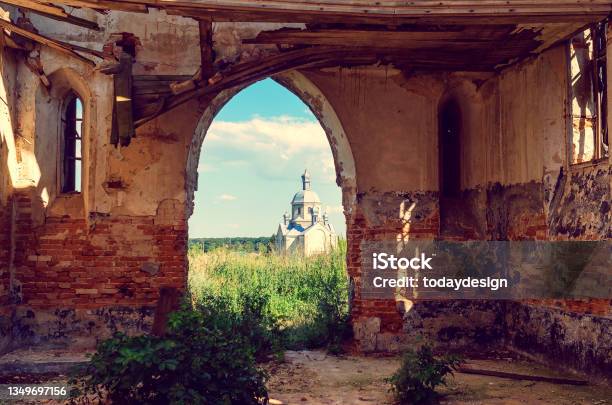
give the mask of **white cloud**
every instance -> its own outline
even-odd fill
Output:
[[[278,157],[285,156],[289,158],[295,154],[307,151],[329,150],[330,148],[324,131],[317,121],[308,120],[289,116],[282,116],[269,118],[254,117],[247,121],[236,122],[222,121],[214,121],[207,132],[206,142],[220,143],[236,147],[262,151],[276,151]]]
[[[209,129],[203,145],[202,161],[206,161],[208,155],[215,159],[214,164],[218,172],[222,172],[226,169],[242,169],[251,171],[268,180],[293,179],[299,184],[299,176],[306,168],[312,173],[313,187],[323,184],[335,184],[336,175],[332,153],[325,132],[317,120],[289,116],[267,117],[254,116],[247,121],[227,121],[215,120]],[[227,160],[219,159],[218,156],[227,156]]]
[[[222,194],[218,197],[220,200],[227,201],[232,201],[237,200],[237,197],[229,194]]]

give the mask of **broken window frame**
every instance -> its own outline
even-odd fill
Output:
[[[597,24],[592,28],[594,44],[594,59],[595,79],[593,82],[595,87],[594,92],[596,99],[597,123],[595,146],[596,159],[609,158],[609,141],[607,105],[607,39],[608,19]]]
[[[71,90],[64,98],[61,117],[60,164],[60,189],[62,194],[78,194],[82,192],[83,156],[83,140],[82,136],[83,126],[84,105],[80,96]],[[80,104],[80,113],[78,107]]]
[[[608,113],[607,108],[608,99],[607,94],[607,39],[608,19],[595,24],[590,25],[578,33],[568,41],[567,49],[569,61],[568,65],[569,89],[569,142],[568,161],[570,166],[580,166],[595,163],[609,158],[610,154],[609,147]],[[575,117],[574,110],[574,93],[572,87],[572,80],[573,80],[571,64],[572,53],[571,52],[573,39],[578,35],[588,33],[587,37],[592,36],[593,47],[592,66],[591,66],[593,101],[594,109],[592,118],[594,122],[593,135],[593,156],[589,159],[581,161],[574,161],[574,136],[573,121]]]

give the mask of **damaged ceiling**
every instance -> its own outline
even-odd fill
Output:
[[[141,1],[101,0],[60,0],[49,3],[36,0],[0,0],[0,4],[7,4],[61,21],[94,30],[100,30],[95,22],[70,15],[69,8],[88,8],[103,12],[110,10],[145,13],[151,8],[161,9],[170,14],[193,18],[200,21],[202,64],[200,72],[176,86],[169,86],[174,78],[160,78],[156,81],[145,78],[134,80],[139,100],[136,104],[136,125],[141,124],[194,97],[213,96],[224,89],[244,85],[287,70],[341,66],[354,66],[380,63],[393,65],[401,69],[457,71],[497,71],[566,40],[589,25],[605,19],[612,11],[612,2],[607,0],[431,0],[392,1],[376,2],[361,0],[312,1],[304,0],[194,0],[190,1],[162,0]],[[212,22],[256,22],[301,23],[302,28],[287,28],[260,32],[253,37],[241,39],[245,46],[266,46],[272,49],[262,60],[226,63],[214,59]],[[47,38],[31,29],[0,19],[0,26],[5,30],[86,61],[92,57],[105,58],[101,51],[88,49]]]
[[[243,43],[276,45],[280,51],[310,48],[317,48],[320,53],[343,48],[336,60],[326,62],[335,65],[355,65],[381,62],[416,68],[477,71],[494,70],[538,52],[566,39],[586,25],[606,18],[612,11],[610,0],[470,0],[424,0],[376,2],[361,0],[345,1],[267,0],[199,0],[187,1],[165,0],[60,0],[49,3],[36,0],[2,0],[0,2],[93,30],[100,30],[95,22],[72,16],[64,7],[88,8],[100,11],[112,10],[145,13],[151,8],[163,9],[168,13],[211,22],[268,22],[305,24],[303,29],[284,29],[261,33],[253,38],[245,38]]]

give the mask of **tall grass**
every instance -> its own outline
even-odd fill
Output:
[[[337,350],[341,341],[348,332],[348,283],[345,264],[346,242],[341,240],[338,248],[331,253],[312,256],[244,253],[220,249],[205,253],[194,248],[189,254],[189,284],[191,297],[196,307],[211,314],[211,322],[238,324],[239,333],[250,335],[259,353],[282,348],[308,348],[326,346],[333,350]]]

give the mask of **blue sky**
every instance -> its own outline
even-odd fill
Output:
[[[344,235],[345,225],[341,205],[341,190],[335,183],[335,174],[330,146],[323,130],[310,110],[299,98],[271,79],[267,79],[249,86],[231,99],[215,118],[205,138],[200,156],[198,190],[195,195],[195,210],[189,221],[189,237],[270,236],[275,232],[284,212],[290,212],[290,202],[295,192],[301,189],[301,175],[306,167],[312,175],[312,189],[319,194],[324,210],[327,209],[331,221],[338,233]]]

